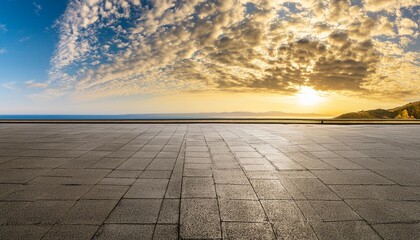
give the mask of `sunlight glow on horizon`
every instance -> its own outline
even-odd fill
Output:
[[[299,88],[299,93],[296,95],[300,104],[309,106],[316,105],[324,101],[324,97],[321,96],[319,92],[315,90],[311,87],[305,86],[303,86]]]

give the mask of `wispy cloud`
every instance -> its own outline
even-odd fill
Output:
[[[10,82],[7,82],[0,85],[1,87],[11,90],[16,90],[16,82],[14,81]]]
[[[35,2],[33,2],[34,9],[34,13],[37,15],[40,15],[41,10],[43,9],[41,5],[39,3]]]
[[[26,36],[21,38],[20,37],[19,42],[25,42],[31,39],[31,37],[30,36]]]
[[[5,32],[7,32],[7,29],[5,24],[0,24],[0,33]]]
[[[411,96],[420,93],[419,53],[406,49],[406,45],[418,43],[419,30],[414,11],[416,0],[396,0],[366,1],[356,4],[348,0],[327,1],[321,0],[287,1],[253,0],[152,0],[141,2],[137,0],[75,0],[70,2],[64,14],[57,23],[61,36],[52,62],[48,84],[65,93],[88,97],[96,97],[170,91],[269,91],[287,95],[296,92],[299,86],[310,86],[319,90],[348,92],[352,94],[404,95]]]
[[[26,81],[25,84],[27,87],[32,88],[44,88],[48,87],[48,84],[43,82],[38,82],[34,80],[28,80],[30,81]]]
[[[3,48],[0,48],[0,55],[7,53],[7,50]]]

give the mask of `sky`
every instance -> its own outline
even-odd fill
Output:
[[[0,0],[0,114],[107,114],[220,112],[245,111],[254,112],[277,111],[292,113],[315,113],[327,116],[334,116],[346,112],[379,108],[391,108],[420,99],[420,0],[158,0]]]

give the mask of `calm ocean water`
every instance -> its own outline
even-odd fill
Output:
[[[15,119],[18,120],[84,120],[121,120],[140,119],[138,120],[147,119],[201,119],[234,118],[324,118],[327,116],[314,115],[316,114],[310,115],[297,114],[295,115],[291,114],[279,113],[275,114],[271,113],[258,113],[236,112],[230,113],[195,113],[163,114],[135,114],[113,115],[0,115],[0,119],[7,120]]]
[[[109,120],[113,119],[117,120],[128,119],[175,119],[184,118],[188,119],[193,118],[208,118],[208,116],[204,116],[190,115],[191,116],[180,114],[132,114],[128,115],[0,115],[0,119],[17,119],[21,120],[25,119],[30,120],[73,120],[77,119],[84,120],[90,120],[94,119],[97,120],[102,119]]]

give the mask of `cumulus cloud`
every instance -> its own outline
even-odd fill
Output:
[[[413,37],[417,37],[418,35],[418,24],[412,20],[408,18],[401,18],[399,22],[399,30],[398,30],[400,35],[408,35]]]
[[[366,4],[365,4],[367,12],[368,11],[375,11],[387,10],[395,8],[397,5],[398,0],[365,0]]]
[[[347,91],[355,93],[368,93],[387,94],[391,91],[405,93],[420,90],[418,75],[411,74],[401,75],[401,71],[388,65],[393,62],[410,73],[418,72],[418,55],[405,47],[416,42],[418,16],[411,9],[416,6],[415,1],[366,0],[359,4],[346,0],[326,1],[322,0],[284,1],[257,0],[72,0],[56,25],[59,30],[60,38],[54,55],[51,61],[50,78],[46,84],[54,91],[77,96],[92,97],[177,91],[268,91],[291,94],[304,85],[327,91]]]

